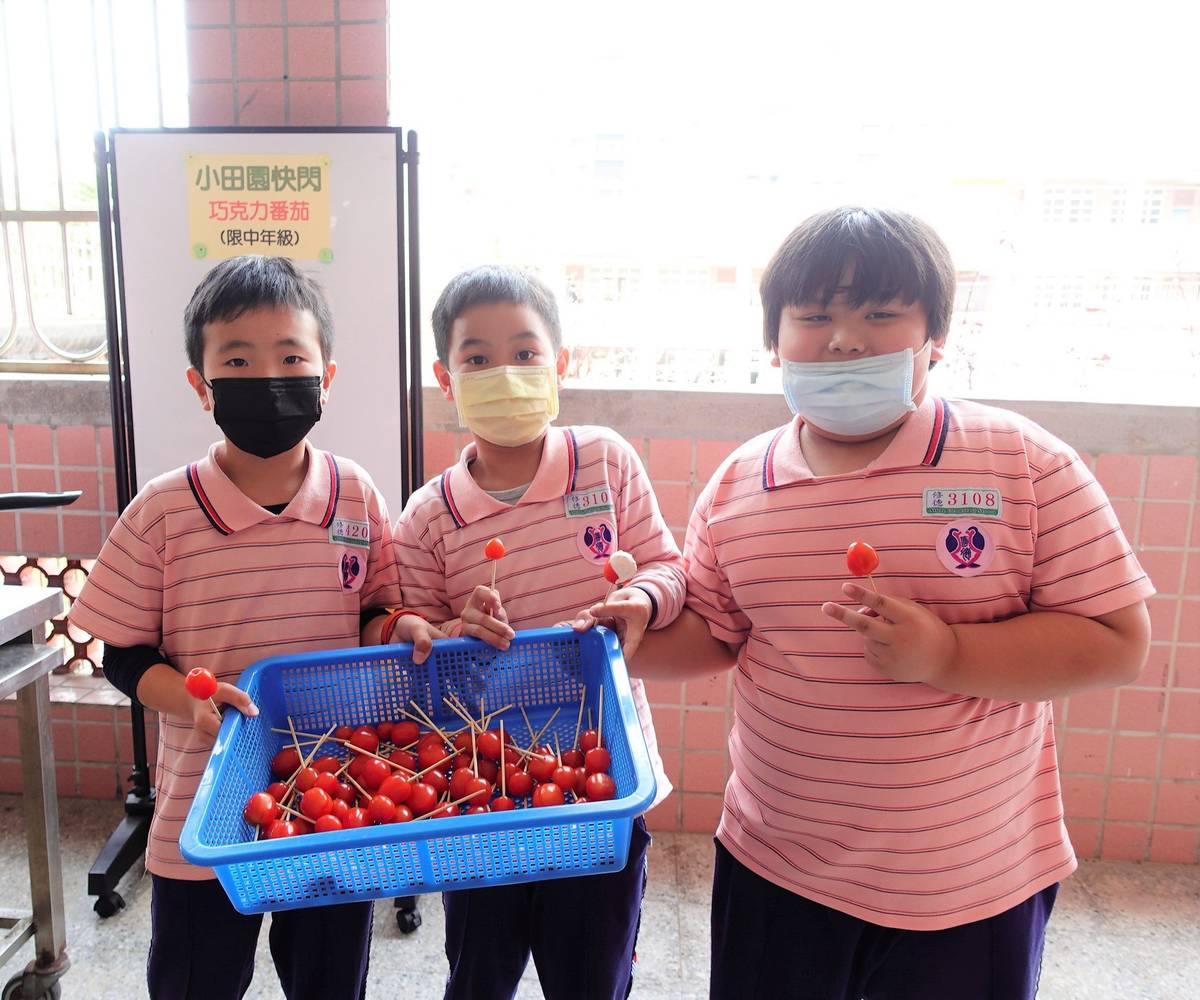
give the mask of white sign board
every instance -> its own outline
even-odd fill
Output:
[[[328,243],[315,253],[294,252],[298,265],[318,280],[331,305],[335,329],[334,359],[339,363],[328,406],[310,436],[314,444],[365,466],[396,513],[402,504],[404,357],[399,276],[404,257],[398,213],[402,153],[396,131],[164,131],[112,133],[111,150],[132,415],[132,438],[137,489],[156,476],[200,458],[221,435],[210,414],[203,413],[185,378],[183,312],[198,282],[229,251],[191,239],[195,221],[189,219],[189,191],[194,208],[197,164],[237,163],[240,155],[255,167],[250,179],[232,167],[222,190],[219,172],[209,174],[223,219],[214,218],[214,229],[249,252],[290,253],[275,241],[303,238],[304,228],[291,221],[312,190],[288,189],[288,163],[322,163],[320,211],[328,212]],[[261,166],[274,156],[283,167],[263,182]]]

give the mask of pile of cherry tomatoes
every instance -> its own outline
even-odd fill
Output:
[[[452,733],[435,726],[427,715],[423,726],[412,718],[373,725],[340,726],[323,735],[282,730],[288,741],[270,762],[274,783],[250,796],[244,811],[244,818],[268,839],[385,824],[613,799],[617,789],[610,774],[611,756],[596,729],[577,731],[576,746],[561,752],[534,738],[529,747],[520,747],[504,727],[490,728],[491,716],[482,716]]]

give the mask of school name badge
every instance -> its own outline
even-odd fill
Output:
[[[334,519],[330,525],[328,537],[331,544],[338,544],[364,548],[370,548],[370,527],[368,521],[357,521],[339,517]]]
[[[599,514],[613,512],[614,508],[611,490],[606,486],[590,490],[564,494],[564,508],[566,517],[591,517]]]
[[[1002,509],[1002,496],[996,488],[974,487],[950,489],[940,488],[925,488],[923,498],[923,515],[927,517],[957,517],[1000,518]]]

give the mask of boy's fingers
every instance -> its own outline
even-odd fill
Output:
[[[231,705],[244,715],[252,717],[258,715],[258,709],[246,692],[236,686],[225,683],[220,683],[214,699],[222,703]]]
[[[875,591],[866,589],[857,584],[845,583],[842,588],[845,595],[852,600],[859,603],[876,612],[882,617],[891,619],[892,615],[887,612],[895,612],[895,603],[886,596]]]
[[[414,664],[422,664],[427,658],[432,648],[432,641],[428,635],[418,635],[413,642],[413,646],[412,659]]]
[[[508,649],[511,638],[509,634],[512,630],[504,624],[489,618],[481,622],[464,623],[463,634],[477,638],[499,649]],[[495,627],[489,627],[488,622],[494,623]]]
[[[886,644],[886,637],[885,626],[881,618],[873,618],[832,602],[823,603],[821,610],[825,615],[838,621],[862,635],[878,642]]]
[[[646,631],[643,627],[628,626],[622,642],[622,651],[626,660],[632,660],[638,649]]]

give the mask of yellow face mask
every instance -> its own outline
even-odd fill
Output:
[[[501,366],[484,371],[452,374],[451,381],[460,423],[482,439],[502,447],[516,447],[537,439],[558,415],[557,370],[553,365],[539,366]]]

